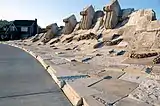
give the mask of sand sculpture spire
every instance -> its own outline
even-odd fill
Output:
[[[121,15],[121,8],[119,4],[118,0],[111,0],[111,3],[110,4],[105,6],[103,9],[105,13],[104,21],[104,25],[106,29],[112,29],[117,25],[119,16]]]
[[[89,6],[83,9],[84,10],[80,12],[80,14],[82,17],[80,24],[80,28],[84,30],[86,29],[90,29],[92,25],[92,22],[94,17],[95,11],[92,5]]]
[[[63,31],[63,34],[68,34],[72,33],[77,23],[77,21],[75,15],[73,15],[69,16],[69,17],[64,19],[63,21],[65,24]]]

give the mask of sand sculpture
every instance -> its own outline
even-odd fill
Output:
[[[92,5],[89,6],[83,9],[84,10],[80,12],[80,14],[82,17],[80,24],[80,29],[86,30],[91,28],[92,26],[93,20],[95,13],[95,11]]]
[[[104,7],[103,10],[105,11],[104,24],[104,25],[106,29],[111,29],[115,28],[116,24],[117,26],[119,16],[121,15],[121,8],[119,4],[118,0],[112,0],[110,4]]]
[[[64,19],[63,21],[65,24],[64,28],[63,29],[63,34],[68,34],[72,33],[77,24],[77,21],[75,15],[71,15],[70,17]]]
[[[46,34],[44,34],[42,41],[43,43],[47,43],[48,42],[57,35],[59,29],[57,24],[55,23],[51,24],[49,27],[48,25],[48,30]]]
[[[97,12],[96,10],[93,20],[93,26],[94,24],[93,31],[95,32],[99,30],[103,24],[103,22],[104,12],[99,10]]]

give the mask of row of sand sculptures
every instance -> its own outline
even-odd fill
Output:
[[[103,11],[101,10],[95,11],[92,5],[88,6],[81,11],[80,14],[82,17],[80,21],[81,22],[78,22],[75,16],[76,15],[72,15],[64,19],[63,20],[64,24],[65,22],[65,26],[59,28],[57,24],[55,23],[52,24],[46,27],[47,31],[48,31],[45,36],[46,36],[42,42],[46,43],[47,42],[54,37],[54,36],[63,34],[67,35],[80,29],[83,30],[87,30],[92,29],[93,32],[96,32],[101,29],[113,29],[120,23],[121,23],[125,22],[128,18],[129,15],[134,12],[134,10],[133,8],[125,9],[121,9],[120,5],[118,1],[119,0],[111,0],[111,2],[107,5],[104,8],[103,6]],[[37,36],[39,36],[38,34]]]
[[[70,34],[78,29],[87,30],[92,28],[95,31],[99,30],[100,28],[111,29],[115,28],[118,23],[119,22],[125,20],[126,17],[123,16],[123,11],[120,6],[118,0],[111,0],[111,2],[110,4],[105,6],[101,12],[101,10],[95,11],[92,5],[89,6],[83,9],[84,10],[80,12],[80,14],[82,17],[80,21],[81,22],[77,22],[75,15],[72,15],[67,18],[66,18],[62,21],[66,24],[64,25],[62,33],[65,34]],[[58,30],[58,27],[56,23],[55,24],[51,24],[53,25],[51,26],[53,34],[56,34]],[[130,14],[135,10],[133,9],[128,9],[128,10],[127,14],[129,15]],[[127,16],[126,14],[125,16]]]
[[[77,23],[76,17],[73,15],[63,20],[65,22],[65,26],[64,27],[60,27],[55,23],[50,25],[46,27],[46,34],[45,32],[40,34],[38,34],[31,39],[32,42],[39,41],[44,44],[48,42],[52,39],[56,41],[57,42],[59,42],[59,40],[64,41],[62,38],[64,37],[64,38],[68,39],[67,43],[75,39],[79,42],[79,38],[82,39],[86,38],[87,41],[88,38],[96,38],[100,35],[102,35],[103,40],[99,39],[100,40],[96,39],[97,41],[101,40],[100,44],[106,44],[107,46],[118,45],[121,43],[125,46],[127,50],[131,52],[134,51],[146,51],[159,50],[160,46],[160,41],[159,43],[160,35],[160,20],[156,20],[156,13],[151,9],[140,9],[135,11],[133,8],[125,9],[121,9],[118,0],[112,0],[110,4],[105,6],[103,9],[104,11],[99,10],[95,11],[92,5],[88,6],[89,7],[84,8],[84,10],[80,12],[80,15],[82,15],[81,21]],[[53,39],[54,37],[62,35],[67,35],[69,36],[65,36],[57,37],[57,39]],[[135,56],[130,56],[139,58],[145,56],[141,56],[137,55]],[[84,31],[90,33],[83,33]],[[115,37],[114,36],[114,35],[119,35]],[[96,48],[97,45],[93,47]]]
[[[65,28],[64,26],[63,32],[64,34],[68,34],[72,33],[76,26],[76,24],[80,29],[87,30],[91,28],[95,29],[95,31],[99,29],[102,26],[106,28],[106,29],[110,29],[114,28],[117,24],[119,20],[119,18],[121,15],[121,8],[119,4],[118,0],[112,0],[111,3],[103,8],[104,11],[95,11],[92,5],[89,6],[83,9],[84,10],[80,12],[80,14],[82,17],[82,18],[79,24],[77,25],[77,21],[75,15],[73,15],[63,20],[64,24],[65,22]]]

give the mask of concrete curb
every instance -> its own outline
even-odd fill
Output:
[[[36,56],[38,57],[36,58],[46,70],[48,69],[49,65],[48,65],[44,62],[43,58],[40,57],[40,56]],[[30,55],[30,52],[29,53]]]
[[[56,82],[60,89],[61,88],[62,89],[65,84],[65,82],[64,81],[60,81],[54,73],[54,69],[52,67],[48,67],[47,72],[51,75],[52,79]]]
[[[55,72],[54,68],[46,64],[42,58],[31,51],[28,50],[22,47],[18,46],[14,44],[8,44],[4,42],[0,42],[2,44],[10,45],[10,46],[18,48],[26,52],[36,59],[36,60],[40,62],[40,63],[50,75],[52,78],[63,92],[73,105],[74,106],[83,106],[81,105],[85,106],[83,104],[83,98],[79,95],[78,94],[68,83],[63,80],[60,80],[55,74],[56,70]]]
[[[62,89],[65,94],[72,103],[72,104],[76,106],[80,106],[84,103],[83,102],[82,100],[83,100],[81,96],[79,95],[78,94],[74,89],[75,88],[72,88],[67,82],[64,87]]]

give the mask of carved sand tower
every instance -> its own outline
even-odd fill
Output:
[[[63,31],[63,34],[68,34],[72,33],[77,23],[77,21],[75,15],[71,15],[70,17],[64,19],[63,21],[65,24]]]
[[[104,24],[105,28],[107,29],[111,29],[115,28],[116,24],[117,26],[119,16],[121,15],[121,8],[119,4],[118,0],[111,0],[111,3],[103,8],[104,12],[105,10]]]
[[[92,25],[92,22],[94,17],[95,11],[92,5],[89,6],[83,9],[84,10],[80,12],[80,14],[82,17],[80,24],[80,28],[84,30],[90,29]]]
[[[45,43],[49,42],[49,41],[57,35],[58,31],[58,27],[57,23],[54,23],[52,24],[48,26],[47,25],[48,29],[47,34],[46,32],[43,36],[42,42]]]

